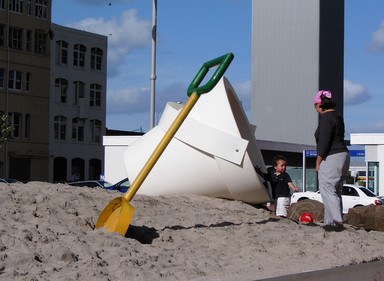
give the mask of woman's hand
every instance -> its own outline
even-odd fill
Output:
[[[320,164],[323,159],[323,157],[319,155],[317,155],[316,162],[315,171],[318,172],[319,170]]]

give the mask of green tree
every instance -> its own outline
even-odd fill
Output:
[[[0,146],[7,141],[7,140],[13,131],[15,129],[11,126],[9,126],[8,121],[8,116],[3,114],[0,114]]]

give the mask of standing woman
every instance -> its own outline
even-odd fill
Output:
[[[318,126],[315,133],[315,137],[317,146],[316,171],[318,174],[319,188],[324,206],[324,222],[326,225],[339,226],[343,226],[342,211],[342,203],[341,194],[344,181],[348,174],[350,159],[349,152],[346,146],[344,139],[345,128],[343,118],[335,109],[336,104],[333,100],[331,92],[322,90],[317,92],[314,98],[314,104],[316,111],[320,114]]]

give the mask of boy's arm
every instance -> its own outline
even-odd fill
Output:
[[[299,190],[300,189],[296,187],[293,183],[294,182],[288,182],[288,185],[291,190],[295,192],[298,192]]]
[[[259,175],[265,179],[265,175],[266,176],[264,172],[262,172],[260,167],[256,166],[254,166],[255,170]]]

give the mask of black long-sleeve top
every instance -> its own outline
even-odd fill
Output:
[[[325,158],[330,155],[342,152],[348,152],[347,148],[344,141],[345,128],[344,123],[342,116],[335,111],[330,111],[320,115],[319,124],[315,132],[315,137],[317,145],[317,154]]]
[[[272,198],[275,199],[279,197],[290,197],[291,195],[290,189],[288,184],[292,181],[290,176],[288,173],[284,172],[277,175],[274,168],[269,168],[266,173],[261,172],[260,174],[264,179],[265,180],[270,182],[271,183],[272,191]]]

